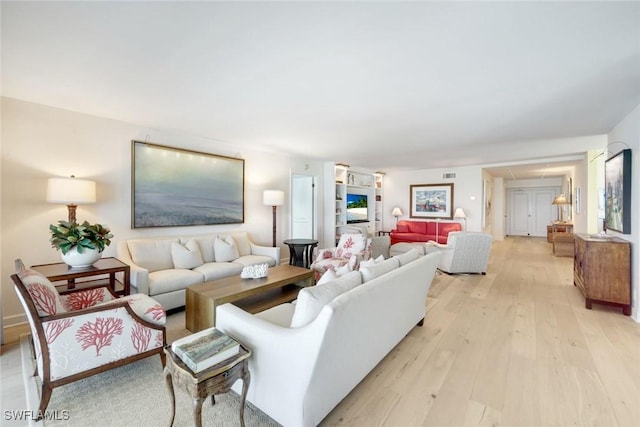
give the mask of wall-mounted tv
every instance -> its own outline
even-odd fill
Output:
[[[347,194],[346,206],[347,208],[347,223],[353,223],[368,222],[368,200],[367,195],[357,194]]]

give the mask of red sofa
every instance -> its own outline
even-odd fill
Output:
[[[461,223],[455,222],[433,221],[414,221],[402,220],[398,222],[397,227],[390,232],[391,244],[402,242],[426,242],[430,240],[436,241],[443,244],[447,244],[448,234],[453,231],[462,231]]]

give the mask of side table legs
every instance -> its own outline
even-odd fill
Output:
[[[250,380],[250,376],[247,364],[245,364],[243,371],[242,377],[243,385],[241,398],[240,405],[240,423],[241,427],[245,427],[244,418],[244,412],[246,401],[246,397],[249,386]]]
[[[171,401],[172,411],[170,422],[168,426],[172,427],[174,422],[175,416],[175,397],[173,385],[171,372],[167,365],[164,369],[165,380],[169,393]]]

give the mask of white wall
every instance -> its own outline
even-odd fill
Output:
[[[404,215],[398,219],[410,219],[410,185],[429,184],[453,183],[453,207],[452,214],[458,206],[463,209],[467,217],[466,226],[467,231],[482,231],[482,168],[478,166],[470,167],[439,169],[429,169],[414,171],[402,171],[388,172],[384,178],[384,192],[383,196],[384,210],[384,217],[383,222],[387,230],[395,227],[395,219],[391,214],[393,207],[400,207]],[[456,173],[455,179],[442,179],[443,173]]]
[[[607,234],[613,234],[628,241],[632,242],[632,263],[631,267],[632,273],[632,317],[640,323],[640,250],[638,250],[640,242],[640,104],[620,122],[609,134],[608,138],[611,156],[625,148],[625,145],[632,149],[632,159],[631,230],[631,234],[625,235],[607,229]],[[613,144],[617,142],[622,142],[625,144]]]
[[[110,226],[115,240],[105,251],[104,256],[116,256],[117,240],[138,236],[151,236],[245,229],[257,244],[271,245],[272,220],[271,207],[262,205],[262,190],[269,188],[283,189],[288,194],[290,171],[322,176],[322,163],[256,151],[238,151],[231,145],[185,133],[164,131],[63,110],[8,98],[2,98],[1,194],[2,210],[0,227],[1,243],[0,248],[2,287],[2,317],[6,326],[23,321],[22,311],[9,278],[13,271],[13,259],[22,258],[26,265],[60,262],[60,253],[50,247],[48,225],[67,218],[66,206],[49,204],[45,202],[46,184],[48,177],[74,175],[97,181],[97,204],[78,206],[77,220],[102,223]],[[233,225],[139,229],[131,229],[131,139],[144,140],[159,144],[217,154],[245,158],[245,223]],[[278,242],[290,236],[289,206],[278,208]],[[281,245],[283,259],[288,257],[287,247]],[[322,219],[318,218],[319,233],[322,234]]]

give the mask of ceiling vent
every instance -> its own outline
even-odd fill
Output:
[[[449,179],[454,178],[456,177],[456,173],[444,173],[442,176],[443,179]]]

